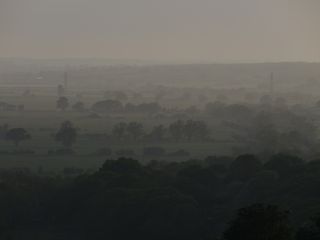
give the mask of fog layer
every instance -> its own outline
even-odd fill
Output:
[[[320,61],[320,55],[319,44],[320,36],[318,29],[320,4],[313,0],[171,0],[89,0],[0,0],[0,33],[1,37],[0,50],[0,57],[64,58],[69,57],[94,58],[145,59],[155,60],[199,62],[200,61],[220,62],[241,61]]]

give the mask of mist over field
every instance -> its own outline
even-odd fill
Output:
[[[157,240],[320,240],[320,130],[320,33],[318,28],[320,4],[317,0],[130,0],[0,0],[0,240],[103,240],[151,239]]]

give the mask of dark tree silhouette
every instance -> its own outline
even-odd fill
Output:
[[[206,104],[205,109],[205,113],[206,111],[209,115],[216,116],[223,116],[225,113],[226,104],[220,101],[216,101],[212,103],[212,102]]]
[[[60,97],[57,101],[56,107],[61,110],[64,111],[69,107],[69,103],[68,98],[64,97]]]
[[[196,124],[197,123],[192,120],[188,120],[185,124],[183,130],[184,131],[184,135],[185,135],[188,141],[191,141],[194,137],[196,133],[197,129]]]
[[[112,137],[118,140],[118,141],[122,141],[126,133],[127,125],[127,124],[123,122],[119,122],[121,123],[118,123],[113,127],[112,132]]]
[[[123,110],[123,106],[121,102],[120,101],[112,100],[103,100],[105,101],[100,101],[95,103],[92,107],[92,110],[98,112],[110,112],[108,113],[121,112]]]
[[[27,131],[25,129],[21,128],[14,128],[9,130],[8,130],[6,134],[5,138],[7,141],[11,141],[16,145],[14,146],[18,146],[21,141],[27,140],[31,138]]]
[[[282,177],[287,177],[292,176],[298,173],[300,173],[303,168],[304,163],[302,159],[296,156],[293,156],[285,154],[276,154],[271,157],[269,161],[265,163],[265,168],[276,172]]]
[[[60,84],[59,86],[58,84],[57,91],[59,97],[63,97],[65,93],[65,91],[64,87]]]
[[[56,141],[61,143],[64,147],[69,148],[71,148],[74,143],[76,142],[77,136],[77,130],[70,121],[66,121],[62,123],[60,128],[58,132],[56,133],[55,138]]]
[[[137,140],[142,137],[144,132],[143,127],[144,126],[140,123],[136,122],[130,122],[127,126],[127,132],[133,140]]]
[[[149,135],[150,139],[156,141],[162,141],[164,138],[167,130],[163,125],[159,125],[154,127]]]
[[[26,168],[12,169],[1,169],[0,174],[0,239],[18,239],[23,235],[27,239],[34,239],[34,236],[62,236],[62,239],[103,239],[124,240],[128,239],[151,240],[192,240],[196,239],[253,240],[292,240],[292,231],[297,232],[295,240],[319,240],[320,221],[318,216],[309,220],[312,215],[319,210],[319,186],[320,160],[303,162],[303,166],[297,168],[299,172],[290,178],[277,176],[278,168],[263,166],[256,176],[242,181],[231,182],[227,180],[233,167],[228,167],[231,161],[230,157],[212,157],[203,160],[175,161],[152,161],[146,164],[130,158],[121,158],[117,160],[107,160],[99,170],[90,172],[78,167],[66,167],[60,174],[48,175],[41,165],[38,169],[38,174]],[[258,204],[241,209],[221,237],[235,205],[240,206],[253,202],[270,202],[289,205],[292,210],[293,229],[289,228],[288,213],[275,206]],[[256,161],[253,156],[243,155],[233,165],[242,164],[248,166],[243,169],[251,174],[256,169]],[[108,149],[103,149],[101,157],[111,153]],[[118,155],[130,155],[130,150],[124,150]],[[64,153],[73,149],[61,149]],[[161,149],[154,149],[150,152],[155,153]],[[297,162],[293,158],[289,162]]]
[[[296,240],[319,240],[320,238],[320,215],[318,214],[317,216],[312,218],[311,221],[308,222],[303,225],[297,232],[296,236]]]
[[[183,130],[184,134],[189,141],[197,139],[198,140],[205,140],[210,134],[209,128],[208,127],[205,122],[201,121],[197,121],[189,120],[184,124]]]
[[[170,124],[169,128],[169,132],[172,137],[175,141],[179,141],[183,138],[184,134],[184,122],[180,120],[179,120],[175,122],[171,124]]]
[[[9,125],[7,124],[2,124],[4,125],[0,125],[0,138],[3,139],[5,138],[7,131],[8,133]]]
[[[196,123],[196,127],[197,131],[195,133],[196,138],[203,141],[208,139],[209,137],[210,139],[210,133],[211,133],[209,128],[207,124],[203,121],[197,121]]]
[[[262,164],[254,155],[250,155],[249,154],[245,155],[242,155],[236,158],[236,160],[232,162],[231,166],[230,167],[230,175],[231,179],[235,180],[246,181],[255,176],[262,168]]]
[[[289,212],[280,210],[277,206],[269,205],[256,204],[249,207],[243,208],[239,210],[236,219],[232,221],[229,227],[224,234],[224,240],[238,240],[242,239],[251,240],[288,240],[293,239],[293,234],[291,229],[289,225],[289,219],[288,221]]]

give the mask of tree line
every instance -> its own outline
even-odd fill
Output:
[[[196,239],[249,240],[310,240],[319,239],[320,230],[319,226],[320,198],[318,191],[320,184],[318,177],[320,173],[320,160],[306,162],[298,157],[278,153],[263,163],[256,156],[247,154],[236,157],[208,157],[203,160],[191,160],[183,162],[166,162],[152,161],[144,166],[136,160],[128,158],[121,158],[117,160],[108,160],[95,172],[83,172],[75,178],[63,177],[63,175],[50,177],[17,170],[1,170],[0,235],[3,239],[34,239],[35,234],[46,233],[47,239],[112,239],[116,240],[129,239],[145,239],[192,240]]]
[[[210,135],[210,131],[206,123],[202,121],[187,120],[187,121],[178,120],[172,123],[167,127],[163,125],[154,126],[150,132],[146,131],[143,124],[138,122],[128,122],[130,123],[121,122],[114,125],[110,134],[111,138],[116,141],[121,142],[131,140],[135,141],[144,140],[159,142],[170,139],[177,141],[204,141],[209,139]],[[71,121],[64,121],[61,125],[57,132],[54,135],[54,139],[64,147],[64,148],[71,149],[74,143],[76,142],[79,135],[78,130]],[[31,139],[31,136],[25,128],[11,128],[6,124],[0,127],[0,134],[2,138],[13,143],[17,148],[21,142]]]
[[[123,104],[122,102],[115,100],[102,100],[104,101],[99,101],[93,104],[89,109],[89,110],[100,113],[135,113],[152,114],[157,113],[162,111],[163,109],[159,104],[155,102],[147,103],[135,104],[131,103]],[[82,112],[87,110],[84,102],[78,101],[71,105],[69,99],[64,96],[59,97],[56,103],[56,108],[60,110],[64,111],[71,107],[72,111]]]
[[[210,130],[207,124],[203,121],[187,120],[185,121],[181,120],[177,120],[167,126],[161,124],[154,126],[148,133],[144,128],[143,124],[138,122],[130,122],[128,123],[122,122],[115,124],[111,131],[111,135],[112,139],[119,141],[132,140],[136,141],[139,140],[145,140],[159,142],[166,140],[173,140],[177,142],[184,141],[205,141],[210,139]]]
[[[64,121],[57,132],[54,136],[55,141],[62,144],[63,147],[67,148],[71,148],[74,143],[76,142],[78,134],[78,129],[74,127],[74,125],[69,121]],[[31,136],[26,129],[22,128],[11,128],[6,124],[0,127],[0,133],[3,139],[11,142],[17,147],[19,146],[21,142],[31,139]]]

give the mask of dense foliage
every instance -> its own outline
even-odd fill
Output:
[[[296,236],[297,239],[319,239],[319,221],[316,214],[320,211],[319,179],[320,169],[320,161],[306,162],[295,156],[276,154],[264,163],[252,155],[242,155],[234,159],[227,157],[209,157],[204,160],[192,160],[180,163],[168,163],[153,161],[146,165],[142,165],[136,160],[125,158],[114,160],[107,160],[99,170],[93,173],[76,171],[82,173],[73,179],[66,174],[53,177],[44,176],[41,172],[34,174],[25,169],[1,171],[0,196],[1,206],[0,232],[2,239],[38,239],[72,239],[167,239],[171,240],[188,239],[216,239],[223,238],[227,240],[240,239],[253,239],[288,240]],[[239,208],[238,216],[233,216]],[[69,168],[68,173],[73,171]]]

